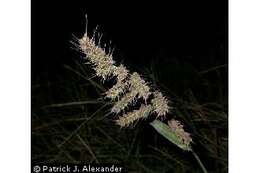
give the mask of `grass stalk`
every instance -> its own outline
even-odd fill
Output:
[[[191,151],[192,153],[195,158],[199,164],[203,171],[203,173],[208,173],[206,169],[200,159],[198,155],[192,150]]]

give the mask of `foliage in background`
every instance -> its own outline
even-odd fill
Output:
[[[202,172],[195,160],[189,153],[185,153],[155,132],[147,122],[140,122],[136,124],[134,128],[121,129],[112,122],[117,118],[108,116],[111,105],[100,97],[100,96],[106,89],[96,81],[89,79],[92,72],[82,65],[78,64],[71,67],[66,66],[62,76],[56,76],[57,80],[44,83],[33,82],[32,87],[32,160],[35,162],[80,162],[84,161],[96,163],[123,163],[130,172]],[[192,137],[194,141],[193,149],[200,154],[202,160],[209,172],[227,172],[227,152],[228,148],[227,123],[227,88],[223,76],[227,75],[225,66],[221,68],[216,67],[198,72],[195,68],[188,64],[184,68],[180,68],[178,63],[160,62],[153,63],[149,69],[145,71],[148,77],[152,79],[154,84],[164,89],[173,100],[174,107],[173,114],[181,120],[192,133]],[[170,76],[166,74],[174,74]],[[100,98],[97,102],[96,98]]]

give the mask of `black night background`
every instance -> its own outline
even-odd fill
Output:
[[[90,67],[82,63],[82,54],[75,49],[71,42],[74,37],[81,38],[85,31],[85,14],[88,14],[88,29],[91,34],[98,24],[98,31],[103,34],[102,44],[112,42],[109,46],[115,48],[113,56],[117,62],[123,62],[131,70],[144,75],[147,80],[164,92],[171,101],[173,109],[170,114],[183,122],[185,129],[191,133],[194,142],[193,147],[209,172],[223,173],[228,171],[228,133],[228,28],[228,2],[224,0],[215,1],[146,1],[92,1],[88,0],[68,1],[43,1],[31,0],[31,10],[32,46],[31,67],[32,127],[32,162],[76,163],[80,162],[103,163],[117,163],[122,164],[131,172],[201,172],[200,168],[192,156],[172,144],[158,134],[149,124],[149,119],[141,121],[134,125],[127,128],[121,128],[113,123],[113,117],[108,114],[110,107],[98,102],[89,102],[97,100],[101,97],[94,86],[87,80],[93,76]],[[97,79],[93,79],[99,85],[106,86]]]

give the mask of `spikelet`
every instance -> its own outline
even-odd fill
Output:
[[[131,111],[133,112],[128,112],[128,113],[120,117],[116,122],[116,123],[122,127],[129,126],[131,124],[135,121],[139,119],[145,118],[149,115],[152,110],[152,106],[150,105],[141,105],[141,107],[137,110]]]
[[[122,111],[129,105],[134,103],[135,100],[136,102],[136,97],[138,94],[137,90],[129,90],[131,91],[127,93],[117,102],[115,104],[112,108],[111,112],[118,114],[118,113]]]
[[[138,94],[138,98],[142,98],[146,101],[151,93],[150,90],[149,86],[146,83],[140,76],[137,72],[134,72],[131,76],[130,80],[131,90],[136,90]]]
[[[156,92],[151,93],[155,96],[154,97],[151,102],[151,104],[141,106],[142,109],[146,109],[146,106],[149,111],[146,115],[147,117],[150,113],[154,112],[157,113],[157,116],[165,116],[167,112],[169,112],[168,100],[163,96],[161,92],[156,91]],[[133,98],[136,98],[132,95],[137,95],[138,93],[134,89],[135,93],[128,93],[119,101],[115,103],[114,108],[113,106],[112,110],[114,113],[118,113],[126,107]],[[123,126],[127,126],[134,122],[134,121],[138,119],[138,117],[141,117],[141,115],[137,116],[135,113],[137,112],[135,110],[134,112],[130,112],[124,115],[120,121],[120,123],[117,123],[118,125]]]
[[[146,83],[140,76],[138,73],[134,72],[131,76],[128,82],[130,86],[129,89],[129,91],[117,102],[115,104],[112,109],[113,114],[114,113],[118,113],[123,110],[129,105],[134,103],[137,99],[142,98],[146,101],[151,93],[150,90],[149,86]]]
[[[110,54],[106,54],[105,50],[104,50],[95,43],[94,39],[90,39],[86,33],[84,36],[84,37],[79,40],[80,47],[83,52],[85,53],[86,57],[94,67],[97,76],[102,77],[103,80],[105,80],[110,76],[112,75],[116,67],[115,67],[112,55]]]
[[[116,67],[113,73],[114,77],[115,75],[117,79],[117,83],[111,88],[106,92],[106,97],[111,99],[114,100],[120,97],[120,94],[124,93],[124,92],[127,88],[129,84],[129,83],[126,79],[128,75],[129,71],[121,64],[120,66]]]
[[[189,133],[184,131],[183,126],[179,121],[173,119],[169,121],[168,120],[168,125],[173,131],[183,144],[189,146],[192,141],[192,138],[191,138]]]
[[[117,82],[122,83],[124,79],[125,80],[127,78],[129,71],[123,66],[125,65],[120,64],[119,66],[115,67],[114,74],[114,76],[117,76]]]
[[[152,94],[154,94],[154,97],[151,102],[153,106],[154,110],[154,112],[156,112],[158,117],[160,116],[164,116],[168,113],[170,108],[169,109],[168,101],[162,94],[161,92],[156,91]]]
[[[124,82],[121,83],[117,82],[114,86],[104,93],[107,95],[105,97],[110,99],[112,100],[119,99],[120,95],[127,89],[128,85],[128,83],[126,82],[122,83]]]

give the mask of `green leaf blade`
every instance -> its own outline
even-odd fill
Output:
[[[153,127],[154,127],[157,132],[167,139],[172,143],[179,147],[180,148],[186,151],[190,151],[192,150],[191,147],[184,144],[180,140],[172,130],[170,127],[158,120],[155,120],[149,124]]]

